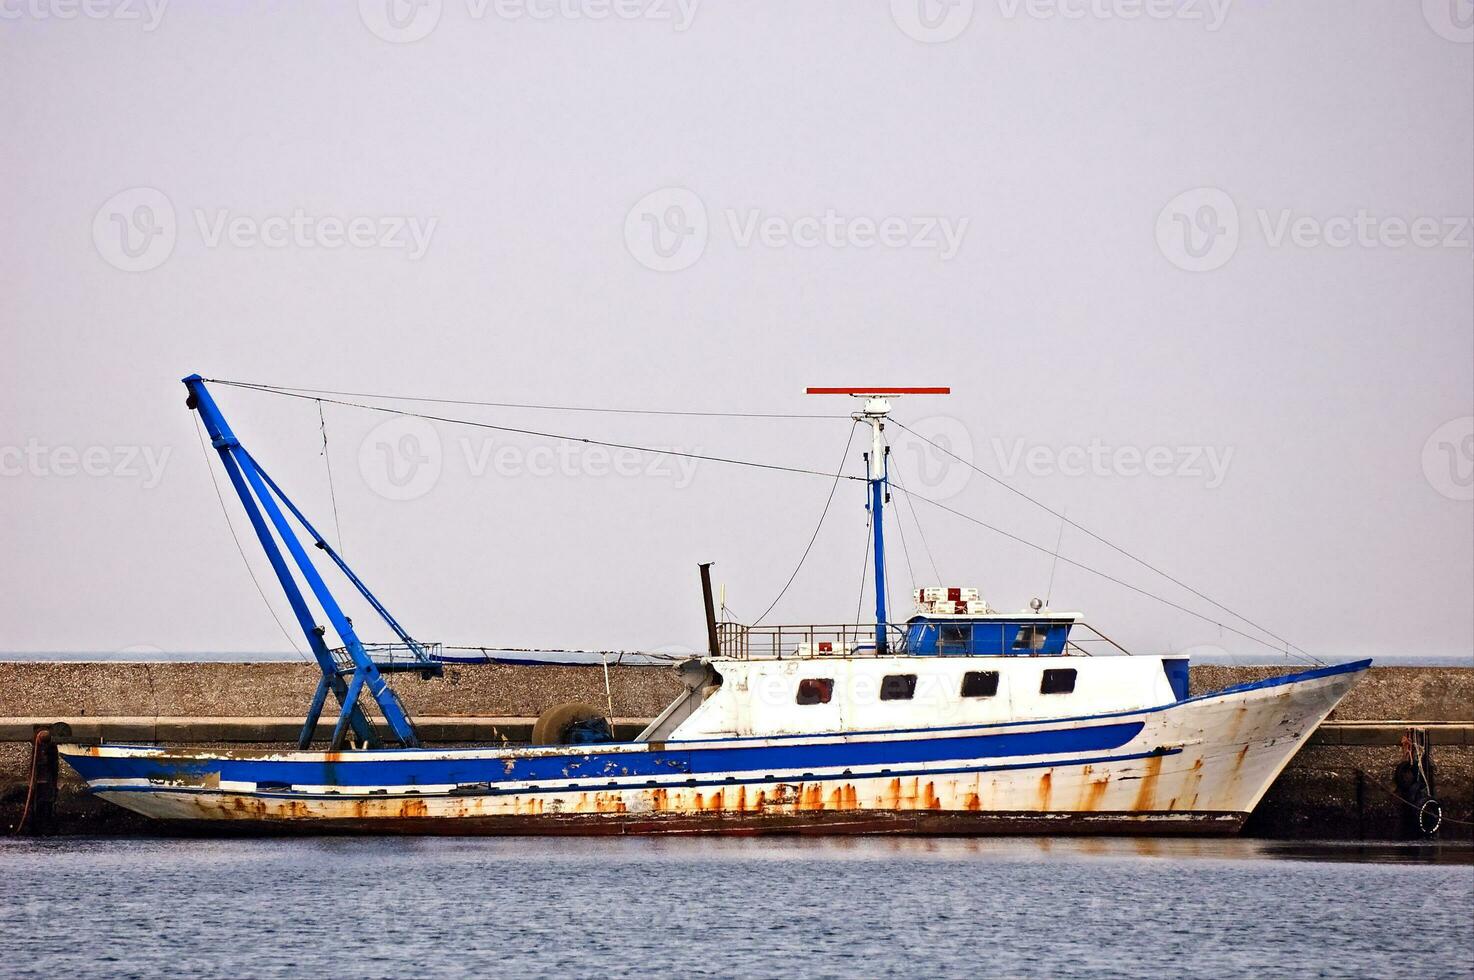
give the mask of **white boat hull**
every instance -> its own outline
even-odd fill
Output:
[[[424,749],[346,752],[216,752],[125,746],[67,747],[63,754],[99,796],[147,816],[170,821],[206,821],[275,831],[413,833],[889,832],[894,833],[1235,832],[1315,728],[1363,675],[1365,661],[1262,682],[1154,708],[1099,716],[928,731],[852,733],[825,736],[502,749]]]

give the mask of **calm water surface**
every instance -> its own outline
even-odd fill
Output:
[[[1474,868],[1468,848],[1322,846],[1237,840],[1048,840],[370,839],[279,840],[71,840],[0,841],[0,976],[303,976],[736,975],[799,977],[849,976],[1474,977]]]

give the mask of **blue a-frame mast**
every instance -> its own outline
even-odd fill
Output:
[[[302,749],[310,745],[329,692],[341,706],[330,745],[335,750],[343,746],[350,729],[356,743],[374,747],[382,741],[359,703],[360,694],[367,689],[400,744],[407,747],[419,745],[413,723],[383,676],[386,671],[412,670],[428,676],[441,674],[441,665],[430,658],[423,645],[413,639],[245,449],[229,427],[199,374],[182,379],[189,392],[188,403],[200,416],[322,672],[298,742]],[[316,548],[322,549],[394,632],[409,655],[406,660],[379,662],[371,658],[297,536],[282,505],[310,536]],[[282,550],[282,544],[343,645],[336,651],[329,648],[325,639],[327,627],[314,622],[313,613]]]

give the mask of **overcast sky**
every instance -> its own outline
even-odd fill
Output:
[[[1002,480],[1321,657],[1469,654],[1474,642],[1474,188],[1474,13],[1469,0],[951,0],[717,3],[713,0],[385,0],[316,4],[101,0],[0,0],[0,330],[1,650],[288,650],[232,544],[178,379],[189,373],[291,386],[517,403],[777,414],[849,412],[846,400],[803,397],[805,385],[952,385],[951,397],[897,400],[895,416]],[[326,404],[327,461],[315,403],[220,386],[215,393],[240,436],[417,636],[452,643],[651,649],[703,644],[696,562],[710,560],[737,617],[756,618],[791,575],[830,492],[827,479],[594,449]],[[896,470],[912,489],[1044,547],[1032,549],[921,503],[888,526],[897,616],[914,584],[974,585],[1009,610],[1045,594],[1139,651],[1264,649],[1062,562],[1049,580],[1060,521],[892,427]],[[434,405],[446,417],[833,471],[846,444],[849,421],[610,415]],[[805,567],[769,621],[852,621],[867,536],[861,486],[843,483]],[[1062,555],[1251,632],[1248,626],[1071,529]],[[253,542],[242,540],[280,616],[286,608]]]

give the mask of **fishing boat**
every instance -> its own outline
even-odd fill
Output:
[[[200,375],[185,378],[189,407],[197,412],[322,672],[296,748],[227,751],[152,745],[70,745],[61,754],[98,796],[152,818],[279,831],[431,834],[840,833],[975,834],[1008,833],[1232,833],[1238,831],[1283,768],[1370,666],[1370,660],[1323,666],[1206,693],[1190,694],[1186,657],[1129,655],[1071,612],[1055,611],[1038,599],[1020,613],[996,610],[975,589],[944,585],[914,590],[915,612],[902,623],[887,620],[884,528],[890,485],[884,431],[894,397],[947,392],[936,388],[809,389],[860,399],[853,418],[871,431],[866,471],[875,609],[874,624],[753,626],[716,620],[707,566],[701,567],[709,649],[679,666],[681,694],[635,738],[615,742],[609,724],[584,705],[550,705],[534,729],[534,745],[426,747],[387,678],[404,671],[432,678],[444,668],[436,646],[413,638],[237,439]],[[397,642],[363,643],[309,553],[310,543],[383,620]],[[338,709],[327,746],[311,745],[330,695]]]

